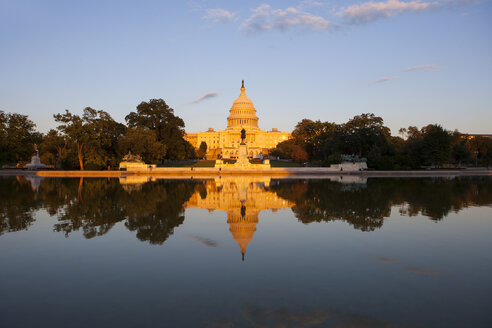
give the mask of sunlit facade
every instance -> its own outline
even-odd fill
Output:
[[[270,131],[260,130],[256,110],[251,99],[245,94],[244,80],[240,91],[240,95],[233,103],[227,119],[227,128],[224,130],[216,131],[212,128],[205,132],[191,133],[186,133],[186,138],[197,150],[203,141],[207,144],[207,159],[228,158],[237,158],[238,154],[238,148],[241,141],[241,130],[245,128],[246,134],[246,138],[245,142],[248,150],[248,157],[253,158],[268,154],[268,150],[275,147],[277,144],[290,138],[291,134],[287,132],[281,132],[274,128]]]

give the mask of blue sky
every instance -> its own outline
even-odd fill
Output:
[[[187,132],[225,128],[228,112],[244,78],[248,96],[253,100],[263,129],[277,128],[290,132],[303,117],[341,123],[358,114],[370,112],[383,117],[395,136],[401,127],[441,123],[446,129],[472,133],[492,133],[492,1],[466,0],[282,1],[40,1],[0,0],[0,110],[28,114],[43,133],[56,125],[51,115],[68,109],[78,114],[87,106],[104,110],[120,121],[141,102],[161,97],[185,120]]]

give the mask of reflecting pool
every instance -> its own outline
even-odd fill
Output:
[[[220,177],[204,180],[169,180],[138,176],[123,178],[81,178],[47,179],[36,177],[0,177],[0,327],[408,327],[492,327],[490,311],[492,300],[492,177],[410,178],[365,178],[347,176],[324,179],[273,179],[266,177]]]

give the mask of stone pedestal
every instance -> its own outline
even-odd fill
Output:
[[[46,165],[42,164],[40,161],[39,155],[37,151],[36,154],[37,155],[32,156],[31,161],[29,164],[25,165],[25,168],[29,169],[27,170],[32,170],[45,169],[46,167]]]
[[[247,149],[247,145],[242,143],[239,145],[238,152],[238,158],[234,166],[239,167],[249,167],[250,165],[250,163],[248,157],[247,158],[248,153]]]
[[[214,166],[218,168],[237,169],[268,169],[271,167],[268,159],[262,164],[251,164],[248,158],[248,152],[247,145],[243,143],[239,145],[238,152],[238,158],[234,164],[225,164],[222,160],[217,160]]]

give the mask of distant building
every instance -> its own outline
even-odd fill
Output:
[[[256,110],[251,99],[245,95],[244,81],[240,90],[240,95],[233,103],[227,121],[227,128],[224,130],[216,131],[212,128],[205,132],[191,133],[186,133],[185,137],[197,150],[202,142],[207,143],[207,158],[211,159],[222,158],[236,158],[238,155],[238,148],[241,141],[241,131],[244,127],[246,131],[246,138],[245,142],[248,149],[248,157],[253,158],[268,154],[268,150],[275,147],[279,143],[291,138],[291,134],[287,132],[281,132],[274,128],[270,131],[259,130],[258,120]]]
[[[479,137],[492,138],[492,134],[465,134],[462,136],[466,137],[473,138]]]

